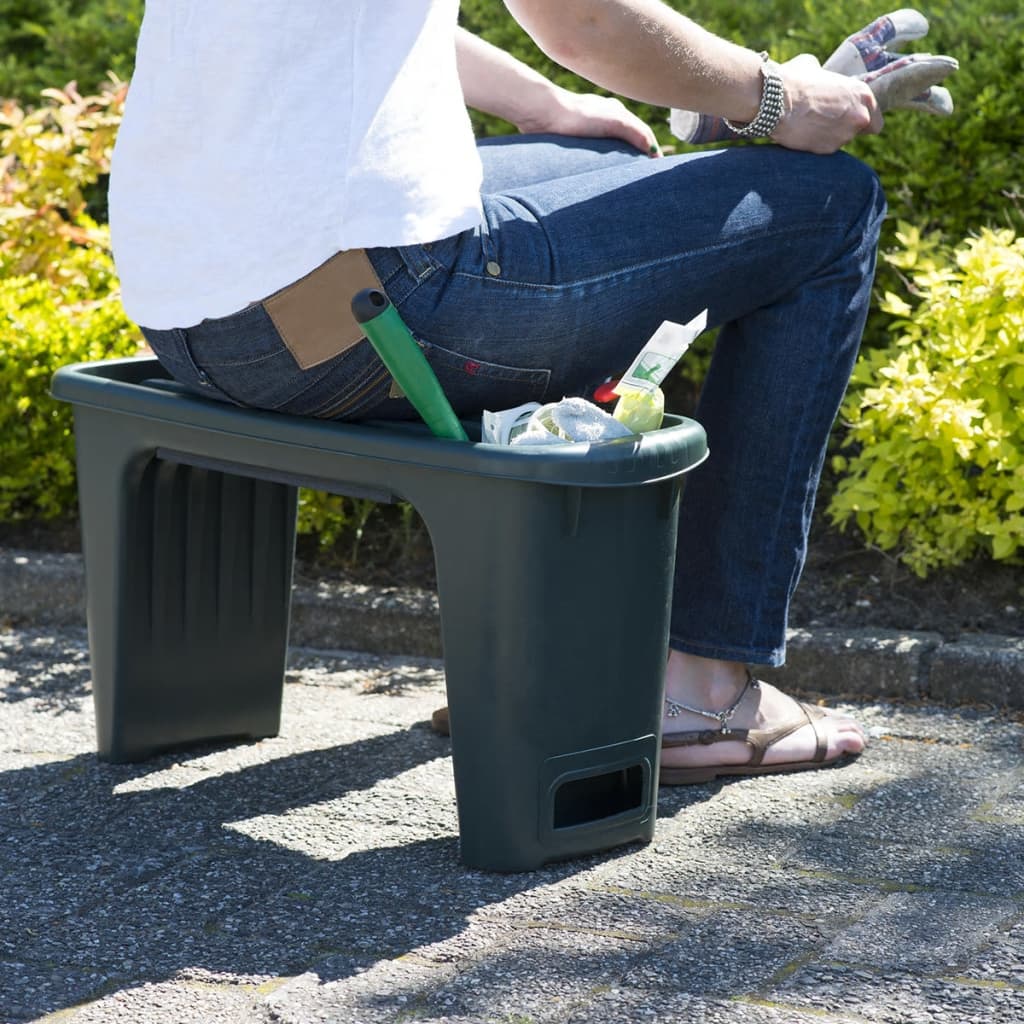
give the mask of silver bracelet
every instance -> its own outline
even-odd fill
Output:
[[[723,122],[733,133],[744,138],[765,138],[770,136],[776,129],[784,114],[784,88],[778,65],[770,59],[767,52],[762,52],[760,69],[763,79],[761,102],[756,117],[747,125],[736,125],[723,117]]]

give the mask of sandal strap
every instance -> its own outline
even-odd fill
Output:
[[[815,734],[816,746],[809,763],[822,763],[827,756],[827,739],[818,728],[816,724],[826,713],[818,707],[794,700],[802,715],[771,729],[700,730],[663,734],[662,747],[667,748],[706,745],[727,741],[745,742],[751,750],[751,759],[747,764],[748,768],[760,766],[767,751],[774,744],[809,724]]]
[[[724,731],[720,730],[707,729],[701,730],[676,732],[663,734],[661,748],[684,747],[698,745],[709,745],[720,742],[745,742],[756,752],[756,741],[752,741],[749,737],[751,730],[742,729],[728,730]]]
[[[801,700],[794,700],[801,713],[801,718],[794,718],[777,726],[773,729],[749,729],[746,739],[754,751],[754,756],[751,760],[751,765],[760,765],[769,747],[808,724],[814,733],[814,756],[810,759],[812,763],[817,764],[824,760],[828,750],[828,740],[818,728],[817,724],[826,714],[820,709]]]

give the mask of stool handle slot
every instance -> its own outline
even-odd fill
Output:
[[[287,472],[270,468],[184,452],[159,446],[156,450],[156,458],[165,461],[179,463],[202,469],[211,470],[265,481],[332,493],[354,498],[367,499],[381,503],[394,504],[402,499],[390,491],[356,483]]]

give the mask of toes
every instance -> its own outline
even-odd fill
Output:
[[[834,731],[837,736],[841,737],[845,745],[843,749],[850,752],[849,742],[854,742],[858,744],[857,750],[863,749],[867,744],[867,735],[863,726],[846,712],[838,709],[822,708],[825,713],[819,725]]]
[[[844,753],[851,754],[857,754],[863,751],[867,744],[867,738],[860,724],[849,718],[837,718],[830,722],[828,741],[828,757],[834,757]]]

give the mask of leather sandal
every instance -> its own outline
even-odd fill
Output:
[[[450,736],[450,727],[449,710],[447,705],[436,710],[432,713],[430,725],[432,730],[436,733],[443,736]]]
[[[827,715],[822,708],[791,699],[801,713],[773,729],[731,729],[728,723],[749,691],[758,689],[759,683],[747,670],[747,681],[740,694],[730,707],[721,712],[709,712],[666,698],[666,716],[672,718],[685,711],[719,721],[718,730],[712,729],[664,733],[661,745],[664,749],[737,741],[746,743],[751,751],[750,760],[741,764],[713,764],[684,767],[660,767],[660,785],[688,785],[709,782],[721,776],[750,776],[811,770],[833,765],[850,755],[843,752],[832,758],[826,758],[828,741],[815,724]],[[815,752],[809,760],[764,765],[763,759],[769,747],[809,724],[816,737]]]
[[[714,764],[685,767],[660,767],[660,785],[689,785],[709,782],[720,776],[750,776],[811,770],[833,765],[847,757],[857,756],[843,753],[826,760],[827,738],[820,733],[815,724],[827,715],[821,708],[792,699],[801,714],[772,729],[730,729],[728,723],[749,691],[758,689],[759,683],[748,671],[746,683],[736,701],[722,712],[712,712],[688,706],[669,698],[665,700],[667,717],[672,718],[687,711],[718,721],[720,728],[662,734],[662,749],[736,741],[745,742],[751,748],[751,758],[744,764]],[[816,736],[815,752],[810,760],[764,765],[763,760],[768,748],[809,723]],[[443,736],[450,736],[449,710],[446,705],[432,712],[430,726],[434,732]]]

